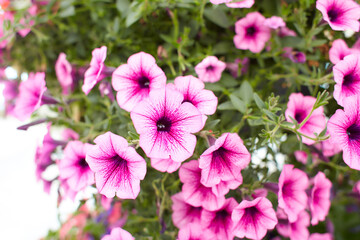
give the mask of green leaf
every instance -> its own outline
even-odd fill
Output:
[[[216,109],[221,110],[236,110],[236,109],[233,104],[229,101],[223,103],[217,106],[219,107]]]
[[[262,109],[262,110],[271,120],[276,121],[277,121],[277,117],[276,114],[275,114],[272,112],[266,109]]]
[[[244,81],[241,86],[239,91],[240,95],[240,98],[247,104],[245,105],[249,105],[253,99],[253,94],[254,96],[253,90],[249,82],[248,81]]]
[[[280,39],[282,47],[286,47],[301,48],[305,46],[305,42],[303,38],[299,37],[288,36]]]
[[[118,11],[123,15],[121,16],[126,16],[126,15],[128,11],[130,6],[130,2],[127,0],[117,0],[116,3],[116,7]]]
[[[230,97],[231,102],[237,110],[243,113],[245,113],[246,109],[246,104],[240,99],[233,94],[231,94]]]
[[[62,9],[61,10],[59,13],[59,17],[64,18],[72,16],[76,15],[75,14],[75,7],[72,5],[71,5],[67,7]]]
[[[266,106],[264,102],[262,100],[258,95],[257,93],[254,93],[253,96],[254,99],[256,104],[260,110],[261,109],[266,108]]]
[[[206,123],[205,127],[203,128],[206,129],[213,129],[217,124],[218,126],[218,124],[221,120],[219,119],[217,119]]]
[[[230,27],[232,24],[225,13],[221,10],[218,8],[215,9],[211,8],[206,8],[204,11],[204,16],[209,20],[217,25],[221,27],[226,28]]]

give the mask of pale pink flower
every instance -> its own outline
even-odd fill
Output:
[[[258,12],[251,12],[246,15],[246,17],[239,20],[235,23],[235,30],[236,34],[234,37],[234,43],[236,48],[246,50],[248,49],[253,52],[257,53],[261,52],[264,48],[266,43],[270,39],[271,35],[270,28],[264,25],[265,17]]]
[[[119,227],[112,229],[111,233],[102,237],[101,240],[135,240],[135,239],[130,233],[123,229]]]
[[[139,144],[149,158],[168,159],[170,158],[174,161],[181,162],[192,156],[196,143],[196,138],[192,133],[198,132],[203,128],[202,115],[195,106],[187,102],[183,102],[184,98],[181,93],[168,87],[165,89],[151,91],[149,97],[137,105],[130,115],[136,130],[140,135],[140,140]]]
[[[30,19],[21,18],[19,22],[23,25],[25,26],[25,28],[18,31],[19,34],[23,37],[24,37],[31,31],[31,27],[34,25],[35,21]],[[36,5],[32,5],[27,11],[28,14],[30,18],[34,18],[32,17],[36,16],[37,11],[37,7]]]
[[[316,8],[321,12],[325,21],[329,23],[330,27],[334,30],[341,31],[349,30],[350,29],[358,33],[359,29],[360,8],[359,4],[352,0],[317,0],[316,4]]]
[[[307,162],[308,157],[308,153],[304,151],[298,150],[294,152],[294,153],[296,160],[304,164],[308,163]]]
[[[273,29],[277,29],[282,27],[286,27],[286,25],[284,21],[281,17],[275,16],[271,16],[273,17],[268,18],[264,21],[264,25],[268,27]]]
[[[226,63],[226,66],[229,71],[230,71],[231,75],[235,78],[239,77],[239,64],[241,68],[240,73],[242,75],[246,74],[248,70],[250,62],[249,58],[246,57],[241,60],[240,58],[236,58],[234,62],[230,62]]]
[[[305,172],[298,169],[294,169],[294,165],[285,164],[279,178],[279,188],[278,195],[279,207],[283,209],[288,216],[290,222],[293,222],[297,220],[298,214],[306,208],[308,199],[306,192],[308,185],[308,178]]]
[[[324,221],[329,211],[331,203],[330,200],[330,193],[332,185],[331,181],[330,180],[326,178],[325,174],[322,172],[318,172],[314,179],[314,184],[313,188],[311,192],[310,203],[310,209],[312,217],[311,222],[312,225],[317,225],[319,221]]]
[[[86,160],[94,174],[95,172],[96,185],[99,192],[109,198],[113,198],[115,196],[115,192],[118,197],[124,199],[135,199],[140,191],[140,180],[143,180],[146,174],[146,161],[137,153],[133,147],[129,147],[127,141],[122,137],[109,132],[108,132],[97,137],[94,141],[97,144],[88,147],[86,155]]]
[[[308,240],[333,240],[333,238],[331,234],[329,233],[319,234],[321,233],[314,233],[312,234],[311,234]]]
[[[292,93],[289,97],[289,99],[285,113],[286,119],[288,122],[292,122],[291,118],[295,119],[299,124],[307,117],[316,101],[316,98],[309,96],[304,96],[300,93]],[[319,134],[325,128],[326,124],[326,120],[324,114],[324,110],[322,106],[313,111],[311,117],[307,121],[298,131],[310,137],[316,138],[314,133]],[[314,141],[306,137],[302,137],[302,142],[309,145],[314,143]]]
[[[200,62],[200,63],[195,66],[195,71],[201,81],[206,82],[216,82],[220,80],[221,78],[222,73],[225,69],[226,68],[226,64],[218,59],[217,57],[213,56],[209,56],[205,58]]]
[[[333,40],[332,46],[329,51],[329,57],[330,61],[334,64],[336,64],[342,60],[347,56],[357,51],[348,47],[346,43],[343,39],[338,39],[334,41]]]
[[[286,27],[281,27],[279,31],[278,32],[278,36],[282,38],[284,37],[288,37],[290,36],[295,37],[297,36],[296,32]]]
[[[276,214],[273,208],[271,202],[266,198],[260,197],[250,201],[244,200],[233,210],[232,214],[232,218],[234,226],[233,231],[234,231],[234,235],[240,238],[258,239],[262,239],[266,234],[267,230],[273,229],[276,225],[278,221],[277,222]]]
[[[253,5],[255,1],[255,0],[235,0],[231,1],[228,1],[228,3],[226,3],[226,6],[230,8],[251,8]]]
[[[67,61],[65,53],[60,53],[58,58],[55,64],[55,70],[57,78],[62,88],[62,93],[65,94],[65,95],[70,93],[72,86],[73,83],[72,68],[71,64]]]
[[[117,93],[117,101],[120,107],[130,112],[144,99],[148,97],[150,92],[155,89],[161,89],[165,87],[166,83],[166,77],[163,71],[158,66],[155,61],[155,58],[148,54],[143,52],[139,52],[130,56],[126,64],[121,65],[113,72],[112,79],[112,83],[113,87]]]
[[[92,58],[90,63],[90,67],[86,70],[84,77],[84,83],[82,87],[83,92],[84,92],[87,96],[92,89],[92,88],[106,76],[103,72],[104,68],[106,67],[104,63],[107,53],[107,47],[105,46],[100,47],[102,48],[95,48],[92,52]]]
[[[195,207],[189,204],[184,201],[183,193],[181,192],[176,194],[171,197],[173,203],[172,206],[172,220],[175,226],[181,229],[189,225],[196,223],[200,223],[201,219],[201,214],[204,208],[200,207]]]
[[[151,158],[151,166],[157,170],[162,172],[166,172],[170,173],[174,172],[179,169],[180,165],[181,167],[181,162],[177,162],[173,160],[170,158],[165,159],[155,158]]]
[[[211,240],[205,234],[202,230],[200,223],[192,223],[194,224],[190,224],[180,229],[177,240]]]
[[[289,222],[287,218],[286,214],[283,209],[279,208],[278,207],[277,212],[278,223],[276,227],[276,228],[280,235],[291,238],[289,239],[292,240],[303,240],[308,239],[309,235],[308,227],[310,224],[310,218],[309,214],[305,211],[301,211],[298,216],[297,220],[294,222]]]

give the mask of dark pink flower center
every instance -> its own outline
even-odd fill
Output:
[[[360,126],[355,124],[352,124],[351,126],[347,128],[347,132],[346,130],[348,136],[350,140],[359,140],[360,138]]]
[[[252,216],[253,220],[254,219],[259,211],[257,208],[258,207],[253,206],[252,207],[246,208],[245,211],[245,215],[248,216]]]
[[[148,88],[149,88],[150,82],[149,78],[145,76],[140,76],[138,79],[138,83],[141,89]]]
[[[171,128],[171,124],[172,126],[170,119],[167,118],[167,117],[164,117],[160,118],[157,122],[156,121],[157,131],[165,132],[169,132]]]
[[[288,182],[284,182],[282,189],[283,194],[284,198],[285,196],[287,197],[291,197],[293,193],[293,189],[292,188],[293,182],[291,181],[286,181]]]
[[[306,118],[307,114],[306,115],[305,111],[299,110],[295,112],[295,117],[294,117],[297,122],[300,123]]]
[[[255,26],[251,26],[247,28],[246,29],[246,36],[250,37],[254,36],[257,30]]]
[[[331,9],[327,11],[328,16],[330,21],[333,22],[335,22],[338,18],[340,14],[339,10],[334,7],[331,7],[333,8],[329,8]]]
[[[89,167],[88,163],[86,162],[85,158],[81,158],[78,163],[78,164],[80,167],[80,168],[84,169]]]
[[[343,79],[343,85],[349,87],[353,82],[357,80],[353,74],[354,73],[350,73],[346,75],[345,75]]]
[[[214,66],[210,65],[206,67],[206,71],[213,71],[214,70]]]
[[[224,208],[223,210],[216,212],[216,214],[215,219],[220,221],[223,222],[229,215],[229,214]]]

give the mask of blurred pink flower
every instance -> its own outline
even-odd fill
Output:
[[[360,8],[359,4],[358,4],[352,0],[344,0],[340,1],[336,0],[317,0],[316,4],[316,8],[322,13],[324,19],[330,26],[333,30],[344,31],[350,29],[358,33],[359,29]]]
[[[282,27],[286,27],[286,25],[284,21],[281,17],[275,16],[271,16],[273,17],[268,18],[264,21],[264,25],[268,27],[273,29],[277,29]]]
[[[20,22],[20,24],[24,25],[25,28],[18,31],[19,34],[23,37],[25,37],[31,30],[31,28],[34,24],[35,23],[34,20],[24,19],[26,18],[21,18],[19,22]],[[30,18],[34,18],[32,17],[36,16],[37,11],[37,7],[36,5],[32,5],[27,11]]]
[[[183,228],[180,229],[177,240],[210,240],[204,233],[202,230],[200,223],[195,223],[187,225]]]
[[[334,41],[333,40],[332,46],[329,51],[329,57],[330,61],[334,64],[336,64],[342,60],[347,56],[353,53],[358,51],[359,50],[349,48],[346,43],[343,39],[338,39]]]
[[[86,234],[86,233],[83,232],[84,227],[86,226],[87,220],[87,219],[90,215],[89,211],[86,204],[83,204],[78,211],[78,214],[70,216],[68,220],[62,225],[59,231],[59,239],[61,240],[65,240],[74,238],[80,240],[85,240],[89,239]],[[76,236],[69,237],[69,233],[72,229],[76,229],[75,234],[76,232]]]
[[[220,80],[221,78],[222,73],[225,69],[226,68],[226,64],[218,59],[217,57],[213,56],[209,56],[205,58],[200,62],[200,63],[195,66],[195,71],[201,81],[206,82],[216,82]]]
[[[276,227],[276,228],[280,235],[291,238],[289,239],[292,240],[301,240],[308,239],[309,235],[309,232],[307,227],[310,225],[310,218],[309,214],[305,211],[301,211],[298,216],[298,219],[294,222],[289,222],[287,218],[286,214],[283,209],[279,208],[278,207],[277,212],[278,223]]]
[[[292,36],[290,37],[295,37],[297,36],[296,32],[286,27],[281,27],[278,33],[279,37],[284,38],[282,37],[287,37]]]
[[[62,93],[66,95],[70,93],[72,87],[73,81],[72,72],[72,68],[71,64],[67,61],[65,53],[60,53],[55,65],[55,70],[57,78],[62,88]]]
[[[117,101],[120,107],[130,112],[144,99],[148,97],[151,90],[164,88],[166,84],[166,77],[164,73],[160,67],[156,63],[154,57],[149,54],[143,52],[139,52],[130,56],[126,64],[121,65],[113,72],[112,79],[112,83],[113,87],[117,93]]]
[[[146,161],[137,153],[133,147],[129,147],[127,141],[122,137],[109,132],[108,132],[97,137],[94,141],[97,145],[92,145],[87,148],[86,156],[86,160],[92,170],[95,174],[96,186],[100,193],[109,198],[113,198],[115,196],[115,192],[118,197],[122,199],[135,199],[138,195],[140,191],[140,180],[143,180],[146,174]]]
[[[106,81],[102,81],[99,85],[99,90],[102,97],[107,96],[108,96],[108,97],[111,101],[112,103],[115,100],[112,87],[111,83],[110,83]]]
[[[135,240],[135,239],[130,233],[123,229],[119,227],[112,229],[111,233],[102,237],[101,240]]]
[[[230,8],[251,8],[253,5],[255,1],[256,0],[234,0],[230,1],[227,1],[226,6]]]
[[[234,62],[230,62],[226,63],[226,66],[229,70],[232,76],[235,78],[239,77],[239,63],[241,68],[240,73],[242,75],[246,74],[248,70],[250,61],[249,58],[246,57],[241,60],[240,58],[236,58]]]
[[[333,238],[331,234],[329,233],[319,234],[321,233],[314,233],[312,234],[311,234],[308,240],[332,240]]]
[[[290,222],[294,222],[298,219],[298,214],[306,208],[308,199],[306,192],[308,185],[308,178],[305,172],[298,169],[294,169],[294,166],[289,164],[285,164],[279,178],[279,186],[278,197],[279,207],[283,209],[288,216]]]
[[[289,99],[285,113],[286,119],[288,122],[292,122],[291,117],[296,120],[299,124],[307,117],[316,101],[316,98],[309,96],[304,96],[300,93],[292,93],[289,97]],[[326,125],[326,121],[325,117],[323,113],[324,110],[322,106],[313,111],[311,117],[307,121],[298,131],[310,137],[315,137],[315,133],[319,134],[324,129]],[[314,141],[305,137],[302,137],[302,142],[309,145],[314,143]]]
[[[304,151],[298,150],[294,152],[294,153],[296,160],[304,164],[308,163],[307,162],[308,157],[308,153]]]
[[[330,193],[332,185],[331,181],[330,180],[326,178],[325,174],[322,172],[318,172],[314,179],[314,185],[311,191],[310,202],[310,209],[312,217],[311,222],[312,225],[317,225],[319,221],[324,221],[329,211],[331,203],[330,200]]]
[[[266,198],[260,197],[250,201],[244,200],[233,210],[232,214],[232,218],[234,226],[233,230],[236,237],[242,238],[246,237],[246,238],[258,240],[263,238],[266,234],[267,230],[273,229],[276,225],[278,223],[275,212],[270,201]]]
[[[172,206],[172,220],[174,225],[178,228],[183,228],[189,225],[191,225],[195,223],[200,223],[201,219],[201,214],[204,208],[200,207],[195,207],[185,202],[182,192],[176,194],[171,197],[173,203]]]
[[[357,95],[344,99],[344,110],[338,109],[328,122],[328,130],[332,137],[341,148],[343,151],[343,159],[346,164],[351,168],[358,170],[360,170],[360,150],[359,152],[360,144],[360,99]]]
[[[104,62],[106,58],[107,52],[107,47],[105,46],[100,47],[102,48],[95,48],[92,52],[92,58],[90,63],[90,67],[86,70],[84,78],[84,83],[82,87],[83,92],[84,92],[87,96],[92,89],[92,88],[106,76],[103,72],[103,71],[105,67]]]
[[[264,25],[265,17],[258,12],[251,12],[246,15],[246,17],[239,20],[235,23],[235,30],[236,34],[234,37],[234,43],[236,48],[245,50],[249,49],[251,52],[258,53],[262,51],[265,46],[266,42],[270,39],[271,35],[270,28]]]
[[[17,81],[11,80],[7,80],[1,81],[0,79],[0,83],[4,83],[4,87],[3,94],[5,102],[5,110],[7,115],[13,115],[13,111],[15,107],[15,105],[16,99],[19,93],[19,84]]]
[[[344,99],[348,98],[348,97],[360,94],[360,54],[352,54],[347,56],[341,61],[336,64],[333,69],[334,79],[336,83],[334,87],[334,91],[333,95],[335,99],[339,105],[344,106]]]
[[[202,115],[192,103],[184,102],[183,95],[179,92],[168,88],[160,90],[152,90],[148,98],[138,104],[136,108],[132,111],[130,115],[136,130],[140,135],[140,140],[139,144],[149,158],[170,159],[177,162],[181,162],[192,156],[196,143],[196,137],[191,133],[195,133],[203,129]]]

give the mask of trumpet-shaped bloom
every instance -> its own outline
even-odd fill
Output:
[[[276,228],[280,235],[291,238],[289,239],[292,240],[301,240],[308,239],[309,235],[309,232],[307,227],[310,225],[310,218],[309,214],[305,211],[300,212],[296,221],[292,223],[288,221],[286,214],[283,209],[279,208],[278,207],[277,212],[278,223],[276,227]]]
[[[291,118],[295,119],[299,124],[307,117],[316,101],[316,98],[309,96],[304,96],[300,93],[293,93],[289,96],[289,100],[285,114],[286,118],[288,122],[292,122]],[[315,133],[319,134],[326,126],[326,121],[325,117],[323,113],[323,108],[322,106],[313,111],[311,117],[307,121],[298,131],[310,137],[315,137]],[[309,145],[314,143],[314,141],[305,137],[302,137],[302,142]]]
[[[313,188],[311,192],[310,205],[310,209],[312,217],[311,222],[312,225],[317,225],[319,221],[324,221],[329,211],[331,203],[330,200],[330,192],[332,185],[331,181],[330,180],[326,178],[325,174],[322,172],[318,172],[314,179],[314,184]]]
[[[189,204],[184,201],[183,193],[181,192],[176,194],[171,197],[173,203],[172,208],[173,213],[172,214],[172,220],[175,226],[181,229],[189,225],[196,223],[200,223],[201,221],[201,214],[204,208],[200,207],[195,207]]]
[[[340,146],[343,151],[343,159],[346,164],[351,168],[358,170],[360,170],[360,105],[360,98],[357,96],[353,96],[344,100],[344,110],[338,109],[328,122],[328,130],[334,140]]]
[[[26,120],[30,117],[32,113],[40,107],[42,103],[42,99],[43,95],[47,89],[45,79],[45,73],[41,72],[36,73],[30,73],[29,78],[25,81],[20,83],[19,89],[19,93],[14,110],[15,117],[22,121]]]
[[[87,151],[86,160],[90,167],[95,173],[96,185],[99,192],[109,198],[115,197],[115,192],[118,197],[124,199],[135,199],[140,191],[140,180],[143,180],[146,174],[146,161],[137,153],[133,147],[129,147],[127,141],[122,137],[109,132],[97,137],[94,141],[97,144],[94,146],[90,146]]]
[[[166,172],[170,173],[174,172],[179,169],[180,165],[181,167],[181,162],[177,162],[173,160],[170,158],[167,159],[151,158],[151,166],[157,170],[162,172]]]
[[[144,99],[148,97],[150,92],[155,89],[161,89],[165,87],[166,83],[166,77],[163,71],[158,66],[155,61],[155,58],[148,54],[143,52],[139,52],[130,56],[126,64],[121,65],[113,72],[112,79],[112,83],[113,87],[117,93],[117,101],[120,107],[130,112]]]
[[[187,102],[182,103],[184,99],[181,93],[167,87],[166,89],[156,90],[151,91],[149,97],[137,105],[137,107],[131,112],[131,116],[135,129],[140,135],[140,145],[148,157],[162,159],[171,159],[177,162],[181,162],[192,156],[196,143],[196,137],[192,133],[198,132],[203,128],[202,115],[195,106]]]
[[[240,137],[235,133],[224,133],[220,138],[215,141],[214,145],[210,147],[200,156],[199,161],[199,166],[202,170],[201,171],[201,183],[208,187],[212,187],[218,184],[222,181],[229,181],[236,180],[242,182],[241,170],[245,168],[249,164],[250,160],[250,154],[244,145]]]
[[[265,20],[264,25],[268,27],[273,29],[277,29],[282,27],[286,27],[286,25],[284,21],[281,17],[275,16],[273,16]]]
[[[332,240],[333,238],[331,234],[329,233],[319,234],[321,233],[314,233],[310,235],[309,240]]]
[[[334,79],[336,83],[334,87],[334,92],[333,94],[335,99],[339,105],[344,106],[344,100],[350,96],[352,96],[360,94],[360,55],[356,54],[352,54],[347,56],[341,61],[336,64],[333,69]]]
[[[72,67],[70,63],[67,61],[65,53],[60,53],[55,65],[55,69],[57,78],[63,90],[62,91],[63,94],[69,94],[73,83],[72,71]]]
[[[202,228],[203,227],[199,224],[201,223],[194,223],[189,225],[188,225],[183,228],[180,229],[177,240],[210,240],[209,236],[208,236],[201,230]]]
[[[308,178],[305,172],[298,169],[294,169],[294,165],[285,164],[279,178],[279,188],[278,195],[279,207],[283,209],[288,216],[290,222],[293,222],[297,220],[298,214],[306,208],[308,199],[307,195],[305,191],[308,186]]]
[[[251,8],[253,5],[255,1],[256,0],[236,0],[234,1],[228,1],[226,4],[227,7],[232,8]]]
[[[221,78],[222,73],[225,69],[226,68],[226,64],[218,59],[217,57],[213,56],[208,56],[195,66],[195,71],[201,81],[206,82],[216,82],[220,80]]]
[[[321,12],[325,21],[329,23],[330,27],[334,30],[341,31],[349,30],[350,29],[358,33],[359,29],[360,8],[359,4],[358,4],[352,0],[317,0],[316,4],[316,8]]]
[[[87,148],[92,145],[78,141],[69,141],[64,150],[64,155],[62,159],[58,162],[59,170],[59,178],[67,183],[69,188],[74,191],[79,191],[90,185],[94,183],[94,175],[85,159]]]
[[[267,230],[274,228],[278,221],[277,222],[276,214],[273,208],[271,203],[267,198],[260,197],[250,201],[244,200],[233,210],[232,214],[232,218],[234,226],[233,230],[234,235],[240,238],[258,239],[262,239],[266,234]]]
[[[112,229],[111,233],[102,237],[101,240],[135,240],[135,239],[130,233],[123,229],[119,227],[115,227],[117,228]]]
[[[330,61],[334,64],[336,64],[342,60],[347,56],[352,54],[353,53],[358,51],[359,50],[349,48],[346,43],[343,39],[338,39],[333,42],[332,46],[329,51],[329,57]]]
[[[265,46],[266,42],[270,39],[271,35],[270,28],[264,25],[265,17],[258,12],[253,12],[246,15],[246,17],[239,20],[235,23],[235,30],[236,34],[234,37],[234,43],[236,48],[245,50],[249,49],[251,51],[255,53],[261,52]]]
[[[233,210],[238,204],[234,198],[229,198],[219,210],[213,211],[203,210],[201,216],[201,224],[206,233],[207,232],[212,235],[214,240],[231,240],[234,238],[233,229],[233,222],[231,218],[232,212]]]
[[[195,207],[202,207],[210,211],[214,211],[222,207],[225,202],[225,198],[224,195],[220,196],[216,196],[213,192],[211,188],[205,186],[200,182],[201,176],[201,169],[199,168],[199,164],[197,160],[193,160],[183,164],[180,168],[179,173],[180,181],[183,183],[182,190],[184,201],[191,205]]]
[[[103,73],[104,66],[105,68],[104,62],[106,58],[107,51],[107,47],[105,46],[100,47],[102,48],[95,48],[92,52],[92,58],[90,63],[90,67],[86,70],[84,77],[84,83],[82,87],[83,92],[87,95],[97,83],[101,81],[105,76]]]

